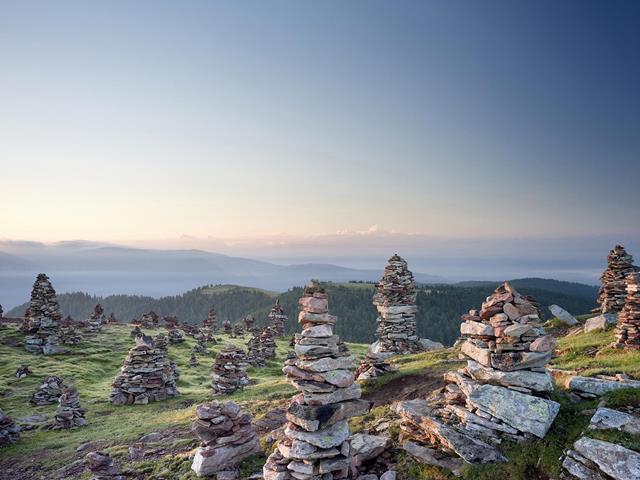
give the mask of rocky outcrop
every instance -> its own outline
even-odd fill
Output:
[[[315,280],[305,287],[303,296],[299,302],[301,309],[298,319],[302,326],[302,331],[297,337],[295,348],[296,357],[288,359],[283,370],[288,380],[300,393],[293,397],[286,414],[288,422],[285,427],[284,436],[274,453],[269,456],[263,470],[264,480],[313,480],[346,478],[352,461],[348,418],[369,412],[370,404],[360,399],[360,386],[354,383],[353,372],[354,358],[331,330],[337,319],[328,313],[328,296]]]
[[[247,358],[245,352],[238,347],[231,345],[226,345],[217,355],[212,368],[212,384],[213,396],[231,394],[238,390],[242,390],[249,382],[246,370],[247,366]]]
[[[39,274],[33,286],[30,303],[27,313],[26,324],[26,329],[29,335],[25,337],[25,347],[27,351],[32,353],[53,354],[63,353],[64,349],[59,344],[60,331],[59,327],[59,323],[62,317],[56,294],[46,274]]]
[[[197,418],[193,425],[192,429],[201,441],[201,447],[197,449],[191,468],[199,476],[217,475],[218,479],[231,480],[237,478],[237,467],[241,460],[260,451],[257,433],[251,423],[252,417],[249,413],[242,412],[239,406],[232,402],[222,403],[214,402],[198,405],[196,409]]]
[[[85,409],[82,408],[80,404],[78,391],[74,388],[69,388],[64,390],[62,394],[59,398],[59,406],[54,415],[55,423],[48,428],[55,430],[60,429],[71,429],[80,427],[87,424],[85,417]]]
[[[178,395],[176,384],[175,372],[164,350],[155,346],[152,338],[145,335],[136,336],[136,344],[129,352],[119,374],[112,383],[113,388],[109,399],[111,403],[118,405],[145,404],[166,399]]]
[[[111,456],[105,452],[89,452],[85,458],[85,464],[92,475],[91,480],[124,480],[123,476],[119,474],[119,470],[117,465]]]
[[[573,477],[583,480],[603,480],[608,479],[619,480],[640,479],[640,453],[616,444],[583,436],[573,444],[573,448],[566,451],[563,466]]]
[[[461,333],[463,340],[461,351],[470,358],[465,368],[445,373],[446,388],[426,400],[400,402],[396,409],[401,418],[402,439],[418,442],[446,453],[454,459],[458,457],[469,463],[487,463],[505,460],[495,447],[504,439],[516,441],[545,436],[560,408],[559,404],[545,397],[554,389],[551,377],[544,367],[551,357],[555,342],[552,337],[546,336],[542,327],[537,303],[530,297],[522,295],[505,282],[484,302],[480,311],[473,310],[462,317]],[[440,465],[450,462],[437,454],[433,464]],[[429,451],[421,452],[429,458]]]
[[[66,388],[61,378],[56,376],[49,376],[44,379],[36,391],[32,396],[29,402],[32,405],[39,406],[52,404],[58,402],[58,400]]]
[[[277,299],[274,305],[271,309],[268,315],[268,322],[271,327],[276,338],[280,338],[284,336],[285,326],[288,320],[287,316],[284,314],[284,310],[279,303],[279,299]]]
[[[601,313],[611,313],[616,314],[622,310],[626,296],[626,285],[625,281],[626,277],[629,273],[637,272],[638,268],[633,265],[633,257],[627,253],[623,246],[617,244],[609,253],[607,259],[607,268],[603,273],[601,277],[601,287],[599,293],[598,302],[600,306]]]
[[[626,276],[626,296],[623,308],[618,317],[615,334],[615,340],[614,345],[619,348],[623,348],[627,350],[636,350],[640,349],[640,273],[636,272]]]
[[[14,421],[0,409],[0,447],[18,441],[20,437],[20,427],[16,425]]]

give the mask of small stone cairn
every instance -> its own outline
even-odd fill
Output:
[[[225,319],[222,323],[223,332],[226,334],[230,334],[229,335],[233,333],[233,328],[230,321],[227,319]]]
[[[255,330],[247,343],[247,356],[248,362],[251,366],[261,368],[266,366],[266,362],[261,347],[260,338],[260,334]]]
[[[461,334],[464,340],[460,349],[469,359],[465,368],[445,374],[446,387],[428,399],[399,402],[395,410],[401,417],[402,440],[411,439],[430,446],[426,448],[409,441],[404,448],[412,453],[417,450],[428,451],[434,465],[446,466],[454,471],[462,465],[462,460],[471,463],[490,463],[506,460],[495,447],[503,439],[518,441],[545,436],[560,408],[559,404],[546,398],[553,389],[553,383],[549,373],[544,367],[551,358],[555,343],[553,337],[544,335],[538,305],[532,297],[522,295],[505,282],[484,302],[480,312],[473,310],[462,316]]]
[[[95,307],[88,320],[88,331],[96,333],[100,332],[105,321],[104,310],[102,306],[98,303]]]
[[[617,322],[614,345],[619,348],[640,350],[640,273],[635,272],[627,275],[626,280],[626,295],[624,307],[620,313]]]
[[[199,366],[199,362],[197,358],[196,353],[193,349],[191,352],[191,355],[189,361],[189,367],[192,368]]]
[[[238,390],[242,390],[249,382],[246,371],[247,363],[247,357],[244,351],[238,347],[231,345],[226,345],[217,355],[212,368],[212,387],[214,396],[231,394]]]
[[[105,452],[89,452],[85,458],[85,462],[88,469],[92,474],[91,480],[124,480],[123,476],[119,474],[119,470],[117,465],[111,456]]]
[[[208,345],[204,336],[201,336],[197,341],[192,350],[196,353],[205,355],[208,354]]]
[[[162,350],[165,354],[168,350],[168,340],[167,336],[163,333],[160,333],[153,338],[153,343],[156,349]]]
[[[109,399],[111,403],[118,405],[145,404],[151,402],[164,400],[169,397],[178,396],[176,384],[175,372],[166,354],[165,350],[155,347],[151,337],[142,334],[136,338],[136,344],[130,351],[121,368],[120,374],[115,378],[112,391]]]
[[[244,329],[243,325],[241,323],[237,322],[238,323],[233,324],[233,328],[232,333],[233,337],[239,336],[243,336],[245,332]]]
[[[287,316],[284,313],[284,309],[279,303],[279,299],[276,299],[275,305],[271,309],[268,315],[268,321],[273,331],[276,338],[280,338],[284,336],[285,325],[288,320]]]
[[[168,340],[170,344],[177,344],[181,343],[185,341],[183,334],[176,328],[174,328],[169,330],[168,335]]]
[[[55,423],[49,428],[54,430],[61,429],[74,429],[88,424],[85,418],[85,410],[81,406],[77,389],[73,388],[66,388],[59,398],[59,406],[55,413]]]
[[[82,338],[80,334],[74,325],[74,321],[68,314],[60,323],[60,339],[63,344],[73,345],[81,343]]]
[[[46,274],[39,274],[33,286],[27,320],[27,330],[30,335],[25,338],[25,347],[27,351],[32,353],[55,354],[61,353],[64,351],[59,345],[59,338],[60,334],[59,323],[62,318],[55,291],[52,286]]]
[[[154,328],[158,327],[159,323],[159,316],[153,311],[149,311],[141,316],[139,323],[142,327],[147,328]]]
[[[631,273],[638,271],[638,267],[633,266],[633,257],[627,253],[624,247],[620,245],[616,245],[609,253],[607,259],[607,268],[603,273],[601,277],[601,287],[599,293],[598,301],[600,308],[602,314],[618,314],[623,308],[626,295],[626,276]]]
[[[336,317],[328,313],[328,296],[315,280],[307,285],[299,302],[302,309],[298,319],[302,326],[302,333],[298,335],[295,347],[296,357],[286,361],[283,371],[287,376],[288,380],[300,393],[293,397],[286,414],[287,422],[284,433],[285,437],[269,457],[263,469],[263,480],[327,480],[347,478],[352,463],[348,417],[366,414],[371,406],[369,402],[360,399],[360,386],[354,382],[353,369],[355,360],[333,332]]]
[[[20,427],[7,415],[0,409],[0,447],[18,441],[20,437]]]
[[[33,374],[28,365],[27,365],[22,364],[16,371],[15,377],[19,378],[24,378],[28,376]]]
[[[252,333],[256,330],[258,330],[255,325],[255,319],[252,315],[248,315],[244,317],[243,322],[245,326],[245,331],[251,334]]]
[[[164,316],[163,319],[164,323],[164,327],[168,330],[172,330],[178,328],[179,322],[178,318],[175,316]]]
[[[66,388],[62,379],[56,376],[50,376],[45,378],[34,394],[32,396],[29,402],[31,405],[40,406],[56,403]]]
[[[193,425],[192,429],[201,441],[201,445],[196,451],[192,466],[197,476],[205,476],[216,475],[218,480],[233,480],[237,478],[238,472],[238,465],[242,459],[260,451],[258,436],[252,424],[252,415],[241,411],[240,407],[234,402],[221,403],[214,401],[196,406],[197,418]]]
[[[259,342],[263,358],[268,359],[274,359],[276,356],[276,344],[274,332],[270,326],[265,326],[260,334]]]
[[[111,312],[107,318],[107,323],[110,324],[118,324],[119,322],[117,318],[115,316],[114,312]]]

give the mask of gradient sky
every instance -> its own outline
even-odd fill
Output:
[[[0,237],[46,241],[69,239],[116,240],[176,238],[183,234],[198,236],[326,235],[341,231],[365,231],[373,225],[397,232],[450,237],[547,237],[637,234],[640,229],[640,2],[624,1],[363,1],[176,2],[0,1]]]

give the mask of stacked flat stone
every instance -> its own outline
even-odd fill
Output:
[[[19,378],[24,378],[32,374],[33,374],[28,365],[21,365],[16,371],[15,377]]]
[[[139,319],[139,324],[145,328],[154,328],[158,327],[159,321],[159,316],[153,311],[149,311],[141,316],[140,321]]]
[[[207,344],[206,340],[204,336],[201,336],[197,341],[192,350],[196,353],[205,355],[208,354]]]
[[[141,334],[136,339],[136,344],[130,351],[121,368],[120,373],[115,379],[112,385],[113,389],[110,395],[110,402],[117,405],[146,404],[150,402],[159,401],[178,395],[176,384],[175,372],[164,350],[155,347],[152,338]]]
[[[27,320],[27,329],[29,336],[25,337],[25,347],[28,352],[34,353],[53,354],[62,353],[63,349],[59,345],[59,338],[60,334],[59,323],[62,318],[55,291],[52,286],[46,274],[39,274],[33,286]]]
[[[118,324],[119,322],[117,318],[115,316],[114,312],[111,312],[108,317],[107,319],[107,323],[110,324]]]
[[[217,315],[215,309],[211,308],[208,313],[207,317],[202,323],[202,329],[205,334],[211,334],[217,331],[218,327],[217,319]]]
[[[372,353],[377,353],[388,356],[395,354],[409,354],[423,350],[416,332],[416,325],[415,316],[417,311],[416,300],[416,288],[412,272],[408,269],[407,262],[396,254],[391,257],[378,284],[376,293],[373,298],[373,303],[377,309],[378,313],[376,334],[378,339],[371,347]]]
[[[91,452],[86,455],[85,460],[87,468],[92,474],[91,480],[124,480],[123,476],[119,474],[119,470],[117,465],[109,454],[105,452]]]
[[[222,324],[223,332],[226,334],[231,334],[233,330],[233,328],[230,321],[225,319]]]
[[[255,325],[255,319],[252,315],[248,315],[244,317],[243,322],[245,326],[245,331],[249,333],[253,333],[253,331],[257,330],[256,326]]]
[[[460,351],[470,358],[465,368],[445,374],[446,387],[429,401],[415,400],[399,403],[396,410],[401,417],[402,437],[431,445],[453,456],[452,462],[463,460],[470,463],[487,463],[505,460],[493,445],[500,443],[503,438],[516,441],[545,436],[560,408],[559,404],[546,398],[554,388],[550,374],[544,367],[551,358],[555,342],[553,338],[544,334],[538,305],[531,297],[522,295],[505,282],[484,302],[480,312],[473,310],[462,316],[461,334],[464,339]]]
[[[175,316],[164,316],[163,319],[165,328],[169,330],[175,329],[178,327],[179,323],[178,318]]]
[[[284,336],[285,325],[288,320],[287,316],[284,313],[284,309],[279,303],[279,299],[277,299],[274,305],[271,309],[268,315],[268,321],[273,331],[276,338],[280,338]]]
[[[621,311],[624,305],[626,294],[626,276],[631,273],[638,271],[638,267],[633,266],[633,257],[627,253],[624,247],[620,245],[616,245],[610,252],[607,258],[607,269],[602,273],[598,302],[601,308],[601,313],[605,314],[608,313],[615,314]]]
[[[189,364],[190,368],[194,368],[198,366],[199,366],[199,362],[197,358],[196,353],[193,349],[191,352],[190,360],[189,358]]]
[[[232,335],[235,336],[243,336],[245,332],[244,329],[243,325],[238,322],[238,323],[233,324],[233,328]]]
[[[241,411],[240,407],[234,402],[221,403],[214,401],[196,406],[197,418],[193,425],[192,429],[202,444],[196,451],[192,466],[197,476],[205,476],[216,475],[217,480],[235,480],[238,475],[238,466],[241,460],[260,451],[258,436],[252,424],[252,415]]]
[[[14,421],[0,409],[0,447],[18,441],[20,437],[20,427],[16,425]]]
[[[166,353],[168,350],[168,340],[167,336],[163,333],[160,333],[153,338],[153,343],[156,349],[162,350]]]
[[[105,321],[104,310],[102,306],[98,303],[95,307],[88,320],[88,330],[95,333],[100,332]]]
[[[73,319],[68,315],[60,321],[60,341],[64,344],[78,344],[81,342],[82,338],[80,334],[76,328],[75,328]]]
[[[66,388],[62,379],[56,376],[50,376],[45,378],[34,394],[32,396],[29,402],[31,405],[40,406],[56,403]]]
[[[355,383],[353,374],[354,358],[348,351],[333,332],[336,317],[328,313],[328,296],[316,281],[311,280],[299,302],[301,309],[298,321],[303,325],[295,346],[296,357],[286,361],[283,371],[287,376],[288,380],[300,393],[293,397],[286,415],[288,421],[284,433],[285,437],[278,445],[274,453],[270,455],[263,469],[263,479],[268,480],[329,480],[347,478],[352,461],[348,418],[367,413],[370,408],[370,403],[360,399],[361,393],[359,385]]]
[[[261,336],[257,331],[254,331],[251,337],[247,343],[247,358],[248,362],[251,366],[261,368],[266,366],[266,362],[263,353],[260,340]]]
[[[615,335],[615,346],[619,348],[630,349],[640,349],[640,273],[636,272],[626,276],[626,296],[624,306],[618,317]]]
[[[355,374],[358,381],[367,380],[385,375],[386,374],[397,370],[395,367],[387,362],[384,356],[373,352],[369,349],[360,364]]]
[[[270,326],[267,326],[261,331],[259,339],[260,343],[260,347],[262,355],[265,359],[272,359],[276,357],[276,344],[274,332]]]
[[[246,370],[247,364],[247,357],[244,351],[238,347],[231,345],[226,345],[217,355],[212,368],[212,384],[213,396],[231,394],[238,390],[242,390],[249,382]]]
[[[55,423],[49,428],[54,430],[61,429],[71,429],[80,427],[87,424],[85,417],[85,409],[81,408],[78,391],[74,388],[69,388],[64,390],[59,399],[59,406],[54,415]]]
[[[168,340],[170,344],[177,344],[181,343],[185,341],[184,337],[180,331],[176,328],[174,328],[168,331]]]

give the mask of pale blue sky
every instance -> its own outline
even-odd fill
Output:
[[[49,241],[66,239],[119,240],[176,238],[182,234],[219,237],[328,234],[368,229],[372,225],[400,232],[452,237],[552,237],[638,234],[640,127],[640,2],[543,1],[505,1],[198,2],[64,2],[0,1],[0,93],[1,237]]]

